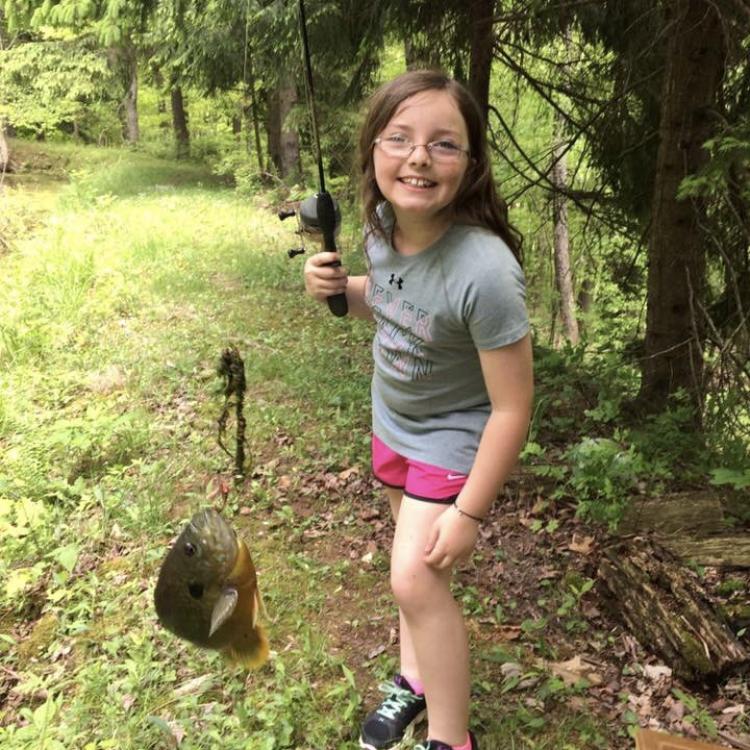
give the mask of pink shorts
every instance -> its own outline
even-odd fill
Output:
[[[452,471],[407,458],[395,452],[373,434],[372,441],[372,466],[375,477],[387,487],[403,489],[405,494],[412,498],[431,502],[450,503],[456,499],[468,478],[466,474]]]

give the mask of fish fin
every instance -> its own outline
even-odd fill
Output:
[[[230,645],[223,650],[226,657],[230,662],[240,665],[248,669],[254,669],[260,667],[267,661],[270,651],[269,642],[263,627],[259,625],[253,628],[251,637],[245,639],[247,643],[238,644],[234,643]]]
[[[209,635],[210,638],[231,616],[235,610],[239,598],[238,591],[232,587],[223,589],[212,610]]]
[[[277,621],[275,619],[271,618],[266,607],[265,602],[259,590],[256,586],[256,592],[258,603],[258,607],[264,619],[269,622],[274,623]]]

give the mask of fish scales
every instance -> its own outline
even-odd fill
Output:
[[[174,634],[198,646],[221,651],[229,660],[250,668],[261,666],[268,659],[269,645],[264,629],[258,622],[261,603],[255,568],[247,545],[237,537],[230,525],[213,509],[197,512],[183,530],[163,561],[155,589],[154,600],[158,617],[164,626]]]

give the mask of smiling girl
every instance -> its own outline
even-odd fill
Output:
[[[507,220],[507,209],[494,187],[481,112],[466,88],[437,71],[410,71],[380,88],[372,97],[359,142],[368,275],[350,277],[344,268],[327,265],[340,257],[332,252],[317,253],[305,263],[305,288],[317,301],[345,291],[351,314],[374,320],[372,403],[372,459],[374,476],[383,484],[396,522],[391,560],[391,586],[400,614],[400,668],[392,683],[381,686],[387,697],[363,722],[359,745],[367,750],[395,749],[427,713],[429,738],[416,750],[478,750],[477,738],[468,730],[470,694],[468,638],[461,610],[451,594],[450,581],[455,564],[468,558],[476,543],[479,528],[516,461],[528,430],[533,390],[532,363],[523,274],[518,261],[519,239]]]

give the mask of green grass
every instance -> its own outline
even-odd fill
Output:
[[[319,474],[368,464],[369,328],[362,322],[335,319],[302,294],[301,261],[288,261],[284,250],[296,241],[289,226],[279,224],[273,212],[220,186],[198,167],[121,151],[54,147],[48,157],[73,175],[51,192],[18,183],[5,205],[39,205],[35,220],[0,258],[0,658],[5,668],[0,674],[0,745],[8,750],[82,748],[88,750],[161,748],[253,750],[284,748],[354,749],[364,693],[393,669],[393,653],[367,661],[361,652],[332,649],[332,627],[348,614],[335,597],[343,588],[354,589],[353,608],[366,619],[374,597],[387,593],[386,575],[367,575],[337,554],[353,508],[326,491],[302,494]],[[237,345],[246,363],[250,479],[229,497],[230,510],[250,509],[234,520],[251,546],[273,622],[269,626],[274,655],[268,667],[250,675],[226,665],[218,655],[190,647],[158,628],[151,600],[156,571],[173,535],[206,500],[207,485],[218,472],[228,477],[232,464],[216,442],[216,421],[222,407],[221,384],[214,370],[222,350]],[[476,716],[486,737],[483,749],[604,747],[596,720],[559,702],[555,722],[498,692],[495,671],[479,667]],[[332,516],[328,558],[302,542],[304,528],[324,514]],[[297,517],[298,504],[307,504],[310,516]],[[290,490],[279,486],[280,475],[289,476]]]

